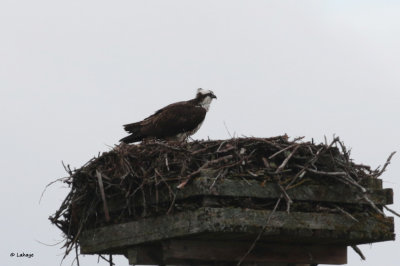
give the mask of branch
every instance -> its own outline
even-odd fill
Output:
[[[280,150],[272,155],[268,157],[268,159],[272,159],[273,158],[279,154],[297,145],[299,145],[298,143],[294,143],[294,144],[287,146],[287,147]]]
[[[351,246],[356,253],[360,256],[362,260],[366,260],[366,259],[362,252],[356,245],[353,245]]]
[[[382,169],[374,176],[377,178],[381,175],[382,175],[384,171],[385,171],[387,167],[390,163],[392,158],[396,152],[397,151],[395,151],[391,153],[388,158]]]
[[[282,163],[277,169],[275,172],[277,173],[281,171],[286,165],[290,159],[300,146],[300,144],[297,144],[297,145],[293,150],[286,158]]]
[[[242,263],[251,252],[254,248],[256,244],[259,240],[265,231],[268,226],[270,220],[272,216],[275,212],[282,198],[281,196],[277,201],[273,209],[269,215],[265,224],[260,232],[255,239],[250,247],[244,255],[239,261],[236,266],[240,266]]]
[[[349,213],[344,210],[338,206],[336,205],[334,205],[337,210],[338,210],[350,218],[356,222],[359,222],[359,220],[357,219]]]
[[[397,216],[400,217],[400,214],[395,211],[391,209],[386,206],[383,206],[385,209]]]
[[[378,208],[372,200],[371,201],[365,193],[363,196],[363,197],[373,208],[374,209],[379,213],[382,214],[385,218],[386,216],[383,211]]]
[[[195,171],[188,175],[184,181],[180,183],[177,187],[179,189],[183,188],[189,181],[192,177],[198,174],[203,170],[208,167],[208,166],[213,164],[218,163],[221,161],[228,160],[233,158],[233,155],[228,155],[211,161],[208,161],[205,163]]]
[[[104,186],[103,185],[101,172],[96,169],[96,174],[98,181],[99,186],[101,195],[103,202],[103,207],[105,214],[106,221],[109,222],[110,220],[109,212],[107,204],[104,190]]]

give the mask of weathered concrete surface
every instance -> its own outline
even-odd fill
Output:
[[[273,200],[280,197],[281,191],[275,182],[268,182],[264,183],[256,180],[231,179],[219,180],[215,184],[213,179],[205,177],[200,177],[195,179],[182,189],[175,189],[175,200],[185,200],[201,196],[218,196],[225,197],[265,199],[269,199]],[[362,193],[357,190],[357,188],[350,187],[344,184],[326,185],[303,184],[287,190],[288,195],[295,202],[303,201],[308,202],[367,205],[369,204],[363,197]],[[393,189],[382,189],[382,184],[380,179],[366,179],[364,183],[368,189],[367,195],[370,200],[379,206],[388,205],[393,203]],[[171,195],[169,189],[165,188],[158,191],[158,197],[153,196],[146,200],[146,204],[158,204],[172,201]],[[116,211],[121,209],[125,204],[126,198],[117,199],[115,198],[107,202],[111,211]],[[141,196],[133,199],[132,205],[139,206],[144,205]]]
[[[105,253],[110,250],[124,249],[130,246],[175,238],[242,240],[253,240],[263,227],[271,211],[233,208],[212,208],[204,207],[194,211],[189,211],[126,223],[113,225],[84,232],[80,238],[81,250],[82,254]],[[360,214],[355,215],[359,222],[353,220],[344,214],[310,213],[295,212],[289,213],[278,211],[272,215],[261,240],[277,243],[313,243],[326,244],[330,243],[348,245],[394,240],[394,226],[392,217],[372,216]]]
[[[347,263],[347,247],[343,245],[309,245],[287,244],[272,244],[258,243],[250,253],[246,257],[246,261],[255,262],[306,263],[310,264],[314,263],[325,264],[343,264]],[[169,264],[182,262],[183,260],[206,261],[224,261],[239,262],[253,242],[202,241],[184,240],[172,240],[163,242],[163,260]]]
[[[269,182],[265,183],[254,180],[240,180],[226,179],[217,183],[213,186],[213,179],[203,177],[196,179],[189,185],[183,189],[177,191],[177,199],[189,198],[195,196],[208,195],[257,198],[272,199],[280,198],[281,191],[275,182]],[[295,187],[286,191],[293,201],[314,201],[319,202],[342,203],[368,204],[361,196],[354,187],[350,187],[344,184],[326,185],[317,185],[308,184]],[[378,182],[370,181],[370,188],[366,195],[377,205],[387,205],[393,203],[393,193],[392,189],[382,189]]]

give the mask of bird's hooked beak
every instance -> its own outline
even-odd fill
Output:
[[[215,96],[212,92],[210,95],[211,98],[213,98],[217,99],[216,94]]]

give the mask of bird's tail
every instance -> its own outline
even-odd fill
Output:
[[[136,141],[141,141],[143,138],[144,137],[133,135],[134,134],[130,135],[121,139],[120,138],[120,142],[127,143],[125,144],[131,143],[138,142]]]
[[[134,123],[130,124],[124,125],[124,129],[128,132],[132,134],[128,136],[121,139],[120,142],[127,143],[131,143],[139,141],[140,141],[145,137],[141,134],[140,130],[141,126],[140,127],[139,123]]]

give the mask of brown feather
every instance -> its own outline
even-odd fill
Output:
[[[129,143],[139,141],[145,138],[153,138],[164,139],[173,137],[178,134],[194,130],[205,119],[206,113],[205,109],[192,103],[189,101],[187,102],[180,102],[169,105],[159,110],[154,114],[139,122],[124,125],[124,129],[133,135],[131,135],[120,140],[123,142]]]
[[[141,131],[142,135],[154,137],[158,138],[162,138],[171,137],[181,133],[194,130],[204,119],[206,115],[206,111],[204,108],[187,103],[183,102],[170,105],[167,107],[162,109],[154,115],[146,119],[141,122]]]
[[[217,97],[212,92],[199,89],[195,98],[191,100],[174,103],[167,106],[159,110],[152,115],[139,122],[132,123],[124,125],[124,129],[132,135],[127,136],[119,141],[130,143],[140,141],[147,138],[153,138],[171,140],[183,140],[197,131],[204,120],[212,99]]]

